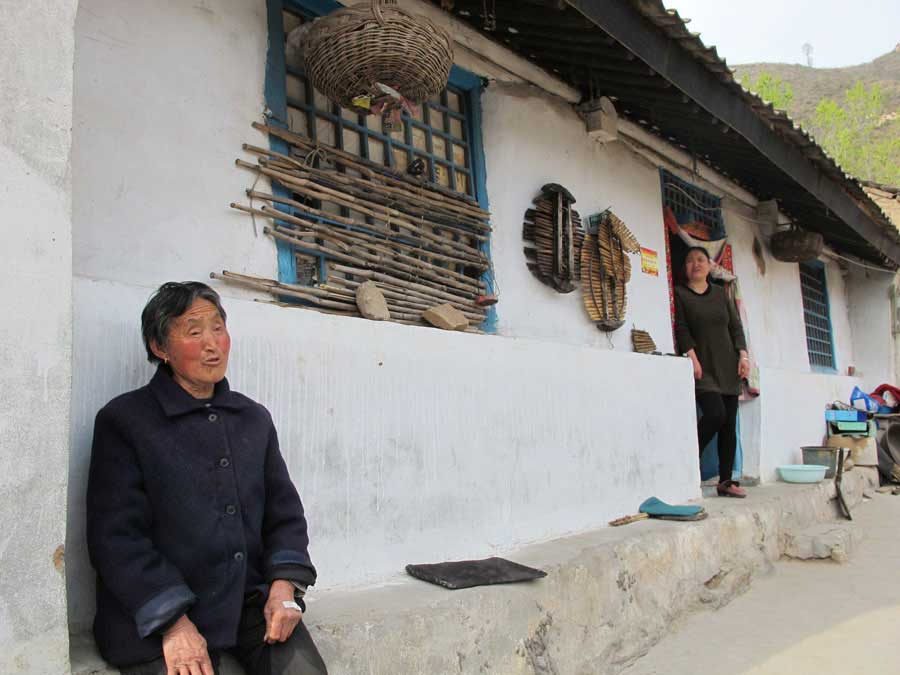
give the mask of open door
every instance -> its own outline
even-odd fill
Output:
[[[700,245],[709,251],[711,259],[718,263],[721,273],[710,282],[721,285],[733,294],[734,288],[729,288],[734,279],[731,247],[728,243],[722,217],[721,199],[681,179],[668,171],[661,169],[662,204],[665,234],[670,306],[670,316],[674,340],[674,285],[684,282],[683,266],[686,253],[691,246]],[[700,459],[701,477],[704,481],[719,475],[717,444],[717,436],[710,443],[703,451]],[[740,409],[737,418],[737,445],[732,479],[739,479],[743,469],[743,454],[741,445]]]

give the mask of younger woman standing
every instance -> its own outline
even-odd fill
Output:
[[[685,354],[691,359],[694,371],[696,400],[703,414],[698,421],[699,450],[701,454],[713,437],[718,433],[719,477],[717,492],[720,496],[744,498],[747,494],[732,477],[736,448],[736,420],[741,381],[749,375],[750,368],[743,329],[735,306],[721,287],[708,283],[711,264],[708,252],[703,247],[691,247],[687,253],[684,266],[686,285],[675,287],[675,331],[679,352]]]

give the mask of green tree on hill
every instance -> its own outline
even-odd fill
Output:
[[[843,104],[831,98],[822,98],[817,107],[811,125],[817,141],[835,160],[844,170],[860,179],[895,185],[900,184],[900,126],[895,122],[885,122],[886,118],[881,89],[877,83],[867,88],[862,82],[858,82],[845,93]],[[878,140],[875,131],[884,123],[896,125],[898,131]]]
[[[782,110],[787,110],[794,98],[794,94],[791,85],[767,72],[763,71],[758,74],[755,82],[748,77],[742,79],[741,84],[744,88],[756,94],[764,100],[770,103],[776,108]]]

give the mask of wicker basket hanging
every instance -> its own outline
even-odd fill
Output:
[[[822,254],[824,247],[824,239],[820,233],[808,231],[793,226],[788,229],[778,231],[771,237],[770,244],[772,254],[775,259],[784,262],[806,262],[816,259]]]
[[[446,87],[453,61],[452,42],[446,31],[425,17],[413,14],[394,5],[394,0],[372,0],[362,4],[342,9],[315,21],[306,39],[304,51],[306,71],[314,87],[334,102],[346,108],[364,113],[370,112],[368,106],[358,104],[361,98],[379,93],[379,85],[390,87],[411,103],[421,103],[438,94]]]

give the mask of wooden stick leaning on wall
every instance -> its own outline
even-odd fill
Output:
[[[439,298],[444,302],[468,304],[474,301],[474,297],[462,295],[454,289],[446,287],[440,287],[436,284],[420,279],[414,281],[406,280],[396,276],[370,269],[361,269],[340,264],[332,264],[332,268],[335,272],[354,275],[364,279],[387,283],[405,289],[410,289]]]
[[[389,246],[382,240],[367,237],[364,233],[328,228],[269,207],[258,209],[232,203],[231,208],[270,219],[294,224],[298,228],[284,228],[276,225],[275,230],[299,239],[320,238],[339,247],[341,252],[348,255],[359,255],[371,260],[371,251],[378,251],[394,259],[426,270],[438,272],[442,277],[449,276],[453,279],[470,285],[483,283],[474,278],[405,254],[395,245]],[[416,252],[420,252],[412,247],[405,247]],[[385,260],[382,256],[379,260]]]
[[[278,296],[294,297],[315,304],[311,307],[276,301],[261,301],[269,304],[274,304],[284,307],[315,309],[331,315],[361,317],[355,299],[355,293],[336,293],[310,287],[305,287],[223,270],[222,274],[210,273],[211,278],[263,291]],[[388,301],[388,306],[391,313],[391,320],[412,325],[424,326],[420,311],[407,307],[402,303]],[[481,333],[471,328],[468,332]]]
[[[450,208],[461,209],[471,213],[477,218],[488,220],[490,213],[478,206],[476,202],[466,195],[435,185],[424,186],[419,182],[368,160],[330,146],[323,146],[288,130],[253,122],[253,128],[310,151],[318,151],[334,158],[341,158],[346,166],[370,177],[376,176],[395,186],[425,192],[433,199],[441,201]]]
[[[281,231],[266,227],[263,231],[274,238],[294,244],[309,251],[325,254],[334,259],[376,271],[378,267],[386,267],[379,264],[379,258],[375,256],[366,256],[362,259],[298,239]],[[449,289],[459,293],[477,295],[482,292],[467,285],[462,285],[451,279],[444,278],[422,269],[413,268],[402,264],[392,264],[389,270],[395,274],[402,274],[418,281],[428,281],[442,290]]]
[[[406,219],[402,214],[396,216],[377,209],[372,209],[355,199],[321,186],[311,181],[296,178],[288,174],[256,165],[238,159],[234,161],[237,166],[257,171],[281,183],[286,187],[293,191],[321,201],[330,202],[370,216],[388,225],[392,225],[403,228],[420,237],[444,244],[453,241],[457,250],[465,252],[470,255],[484,255],[479,249],[441,235],[430,232]]]
[[[343,242],[350,246],[349,253],[357,255],[375,262],[383,263],[389,261],[393,265],[404,265],[430,272],[437,280],[443,282],[451,279],[458,285],[469,287],[477,291],[485,290],[485,283],[476,278],[468,276],[445,267],[438,266],[416,257],[410,256],[382,243],[376,243],[352,236],[352,234],[331,230],[328,236],[339,242]],[[290,222],[299,227],[305,227],[307,221],[284,214],[271,208],[264,208],[259,210],[261,214],[275,220]],[[286,228],[276,224],[276,231],[292,235],[297,231],[291,228]],[[377,252],[383,255],[377,255],[373,252]]]
[[[389,307],[393,305],[410,310],[422,312],[438,304],[442,304],[447,301],[437,301],[430,299],[423,299],[412,296],[407,292],[401,292],[393,289],[384,284],[378,284],[379,289],[385,297]],[[318,287],[327,291],[350,296],[355,298],[356,289],[364,283],[336,277],[326,284],[322,284]],[[485,319],[485,312],[476,312],[472,307],[450,302],[451,304],[465,315],[467,319],[475,323],[482,323]]]
[[[324,201],[330,201],[390,223],[410,228],[429,238],[442,237],[426,228],[452,231],[461,236],[483,242],[487,241],[487,236],[478,234],[470,230],[432,221],[423,216],[412,216],[401,211],[365,198],[356,196],[348,192],[332,188],[310,179],[301,177],[281,170],[273,169],[269,166],[256,165],[237,159],[238,166],[259,171],[298,192],[315,191],[315,198]],[[464,245],[476,254],[480,249]]]
[[[296,239],[298,244],[308,249],[343,257],[345,261],[354,259],[367,262],[377,267],[402,270],[414,276],[421,276],[446,285],[477,295],[483,292],[485,287],[484,282],[429,263],[424,261],[395,252],[385,247],[363,243],[359,245],[351,245],[349,251],[343,252],[331,250],[313,242],[301,241],[303,233],[291,228],[280,227],[276,224],[272,231],[274,235]],[[262,210],[253,209],[252,211],[273,219],[292,222],[287,215],[270,209]],[[343,238],[332,233],[330,237],[340,243],[353,241],[349,238]],[[250,210],[248,206],[239,210]]]
[[[411,302],[420,303],[428,307],[440,304],[449,303],[464,313],[472,314],[480,322],[486,318],[486,311],[472,300],[466,301],[451,297],[441,297],[435,293],[426,293],[380,280],[378,284],[380,290],[387,296],[407,299]],[[364,282],[335,275],[324,286],[341,286],[354,291]],[[353,272],[345,272],[355,276]]]
[[[421,239],[415,234],[398,232],[378,223],[361,222],[357,220],[320,210],[298,201],[288,198],[252,190],[246,190],[247,196],[290,206],[349,227],[362,229],[377,233],[390,239],[402,238],[404,243],[411,243],[417,247],[457,257],[461,260],[460,264],[488,264],[488,258],[481,249],[474,253],[459,249],[455,240],[445,237],[437,239]]]
[[[346,310],[356,307],[355,297],[348,301],[335,294],[321,291],[312,287],[302,287],[284,284],[273,280],[254,277],[223,271],[223,274],[211,273],[210,278],[221,280],[268,292],[274,295],[278,295],[297,298],[327,309]],[[391,311],[392,317],[413,321],[421,321],[421,315],[414,312],[404,311],[398,307]]]
[[[391,188],[384,184],[346,174],[309,167],[298,169],[280,162],[261,157],[257,160],[259,165],[278,170],[300,179],[306,179],[355,197],[385,207],[390,205],[403,212],[407,217],[427,222],[429,226],[453,230],[469,236],[475,236],[481,241],[487,240],[484,222],[437,209],[411,196],[390,194]]]
[[[424,188],[417,191],[392,186],[380,180],[378,176],[366,178],[317,168],[307,165],[292,157],[245,143],[242,147],[245,151],[258,155],[263,159],[258,160],[261,165],[281,167],[290,170],[303,172],[367,191],[375,191],[397,197],[393,201],[413,204],[432,213],[457,220],[468,227],[481,232],[490,232],[492,228],[488,224],[486,216],[477,216],[446,202],[431,199]],[[357,170],[347,161],[336,161],[335,164],[351,170]]]
[[[336,316],[355,318],[362,318],[361,314],[358,310],[352,311],[331,310],[310,305],[302,305],[274,300],[255,298],[252,301],[263,304],[269,304],[285,308],[300,309]],[[398,321],[401,323],[412,323],[414,322]],[[420,325],[418,321],[415,325]]]
[[[337,223],[357,234],[382,243],[416,252],[431,258],[442,260],[457,265],[469,267],[484,271],[491,267],[484,256],[480,260],[476,260],[464,253],[457,254],[450,246],[440,246],[431,242],[420,242],[414,238],[406,235],[402,235],[378,225],[361,222],[319,210],[295,200],[253,190],[247,190],[247,196],[252,199],[258,199],[275,204],[284,204],[311,216],[329,220],[329,224]],[[451,255],[445,252],[435,252],[434,248],[449,249],[456,255]],[[385,238],[380,240],[374,235],[368,234],[359,230],[374,232]],[[405,241],[399,242],[395,239],[402,236]],[[239,205],[232,207],[241,209]]]

